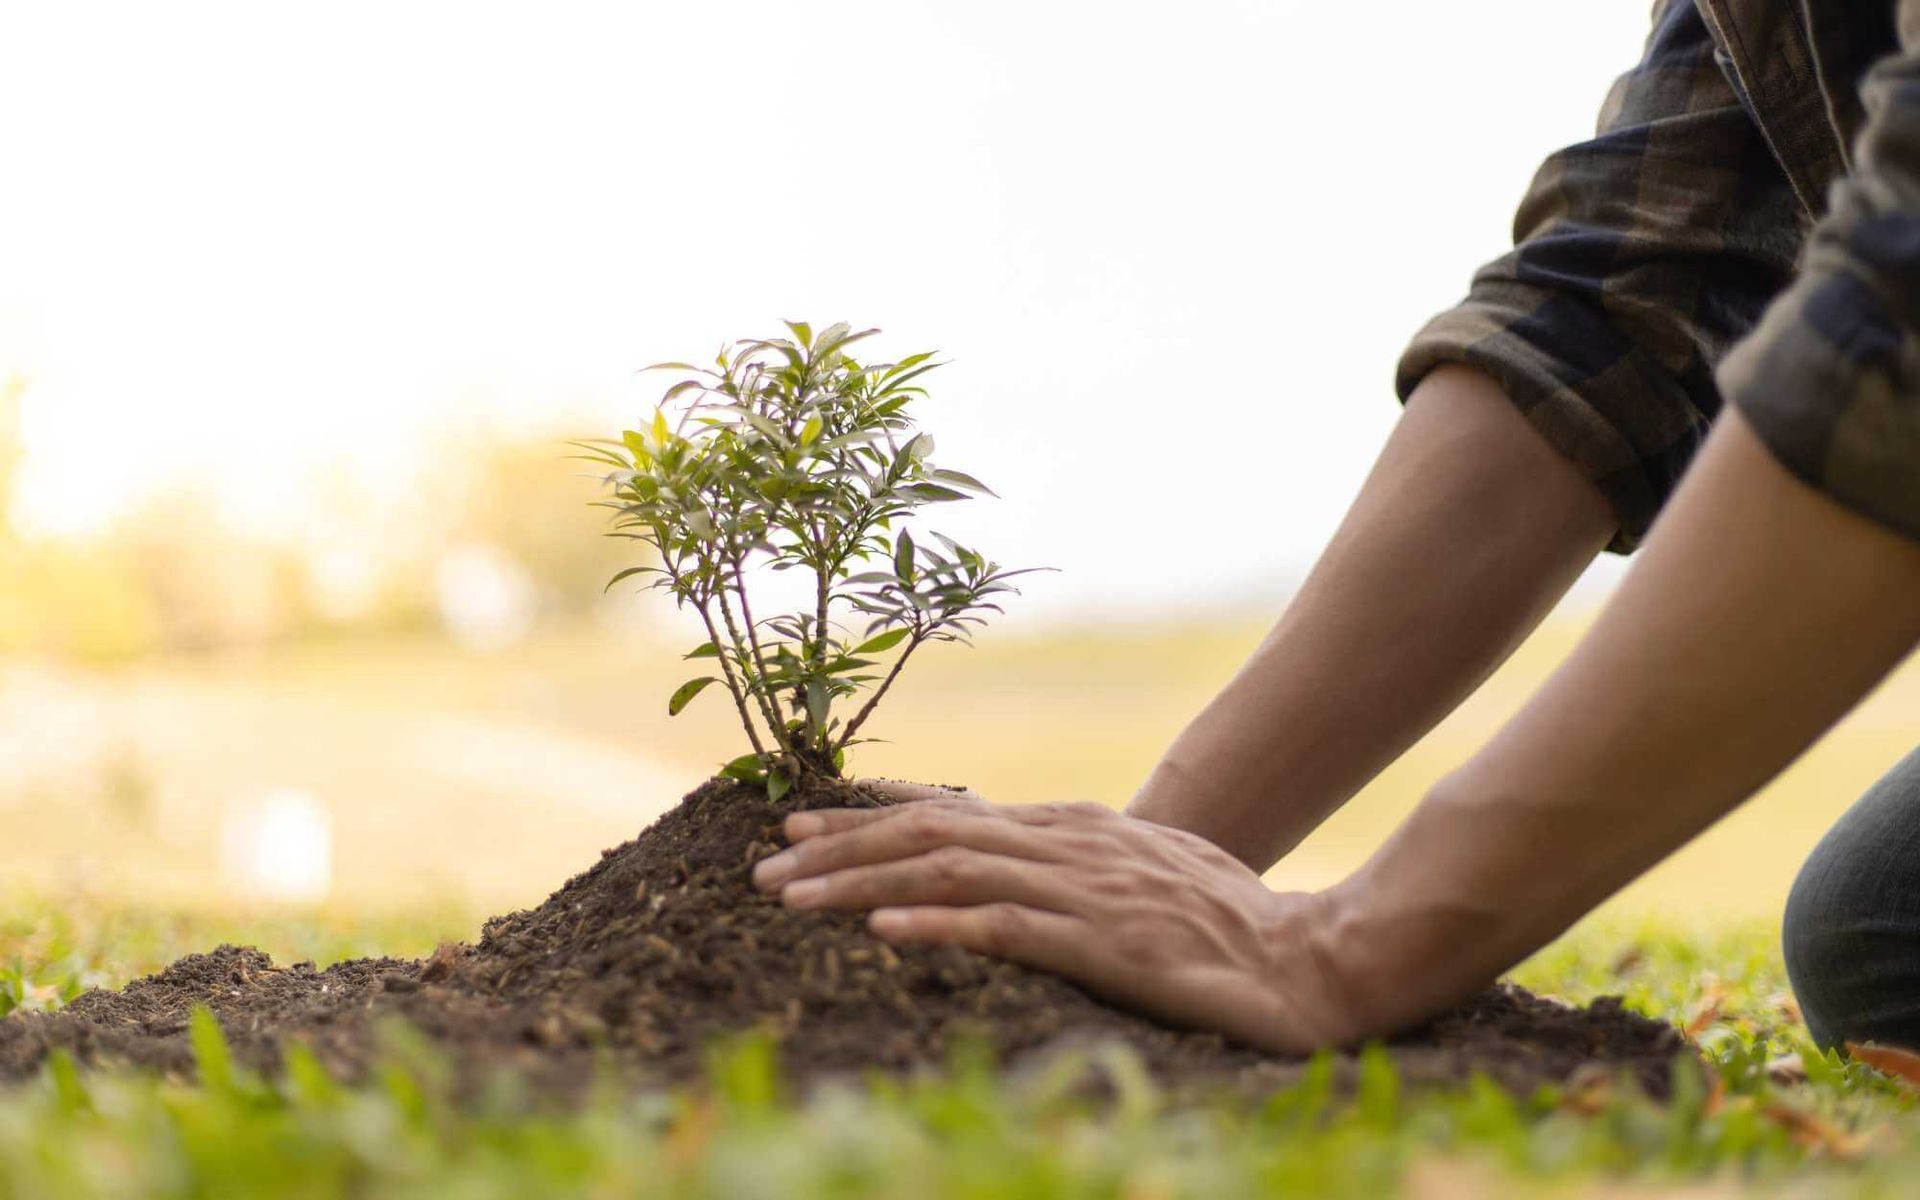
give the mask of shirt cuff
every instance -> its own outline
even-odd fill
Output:
[[[1718,369],[1718,384],[1777,460],[1797,477],[1847,507],[1915,540],[1920,540],[1920,344],[1868,281],[1842,266],[1803,276],[1770,307],[1752,334],[1730,351]]]
[[[1620,523],[1608,549],[1624,555],[1637,547],[1707,433],[1709,419],[1689,399],[1678,381],[1606,322],[1598,312],[1580,298],[1515,284],[1481,281],[1465,303],[1434,318],[1412,340],[1397,365],[1396,390],[1403,403],[1429,371],[1447,362],[1471,366],[1492,377],[1532,427],[1600,489]]]

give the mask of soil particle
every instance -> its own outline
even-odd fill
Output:
[[[717,779],[702,786],[634,840],[608,851],[538,907],[490,919],[474,945],[444,944],[425,960],[372,959],[278,968],[258,949],[228,946],[187,957],[118,991],[90,990],[60,1012],[16,1014],[0,1022],[0,1078],[28,1077],[56,1047],[87,1064],[126,1064],[190,1076],[189,1017],[195,1004],[212,1010],[241,1061],[271,1072],[289,1041],[304,1041],[326,1067],[345,1079],[364,1077],[397,1018],[446,1050],[463,1085],[473,1088],[503,1069],[549,1096],[578,1096],[597,1069],[612,1066],[638,1083],[679,1083],[699,1077],[706,1049],[716,1037],[757,1028],[776,1038],[788,1077],[800,1085],[876,1068],[897,1073],[943,1066],[959,1042],[986,1042],[1016,1070],[1060,1048],[1117,1040],[1131,1045],[1157,1079],[1175,1088],[1265,1090],[1297,1078],[1301,1062],[1268,1056],[1206,1033],[1169,1028],[1103,1003],[1058,977],[947,947],[894,949],[867,934],[860,914],[791,911],[749,885],[750,865],[780,847],[780,820],[791,810],[885,802],[851,784],[828,780],[797,789],[776,807],[757,789]],[[1665,1094],[1675,1057],[1688,1053],[1677,1029],[1626,1011],[1612,998],[1576,1009],[1503,984],[1390,1043],[1402,1078],[1413,1084],[1460,1080],[1476,1071],[1522,1093],[1595,1064],[1628,1072],[1653,1094]]]

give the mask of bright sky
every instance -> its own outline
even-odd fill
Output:
[[[1456,299],[1473,267],[1505,246],[1512,207],[1542,152],[1587,132],[1610,77],[1632,62],[1645,29],[1646,0],[1098,3],[679,2],[605,5],[9,5],[1,8],[0,371],[27,371],[25,518],[44,530],[90,526],[168,480],[197,479],[257,526],[294,519],[323,463],[351,457],[368,480],[397,489],[448,423],[609,434],[648,407],[655,388],[630,372],[650,360],[698,356],[790,317],[883,326],[889,354],[938,346],[951,360],[923,413],[947,463],[982,476],[1006,498],[957,510],[947,525],[1005,562],[1061,567],[1032,590],[1040,610],[1138,612],[1273,593],[1297,578],[1331,530],[1397,411],[1389,387],[1396,351],[1425,316]]]

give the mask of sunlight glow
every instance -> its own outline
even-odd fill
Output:
[[[856,2],[485,6],[35,5],[8,10],[0,124],[0,368],[29,374],[20,522],[40,532],[96,527],[163,485],[193,481],[250,531],[296,527],[328,472],[345,470],[374,497],[403,496],[447,429],[487,425],[552,434],[609,432],[647,408],[653,392],[632,368],[767,330],[783,316],[880,324],[892,353],[940,346],[951,359],[926,416],[949,456],[1008,497],[956,515],[951,528],[1012,560],[1061,566],[1034,594],[1040,609],[1134,611],[1272,589],[1294,578],[1329,533],[1395,414],[1389,372],[1402,341],[1504,243],[1512,207],[1541,154],[1587,130],[1610,77],[1634,59],[1647,5],[1598,0],[1341,5],[1223,0],[1197,4]]]

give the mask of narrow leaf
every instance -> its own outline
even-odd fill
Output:
[[[890,649],[906,638],[911,631],[903,628],[886,631],[862,643],[850,652],[851,656],[873,653],[880,653]]]
[[[716,681],[716,677],[698,677],[683,683],[670,697],[668,711],[670,716],[678,715],[701,691]]]
[[[608,582],[603,590],[603,595],[622,580],[641,574],[659,570],[650,566],[636,566],[624,569],[615,574]]]
[[[931,471],[932,477],[989,495],[997,495],[986,485],[971,475],[955,470],[941,468]]]

